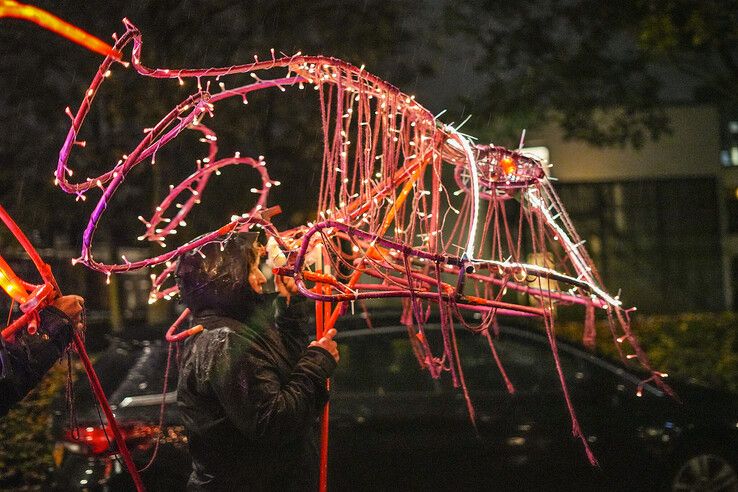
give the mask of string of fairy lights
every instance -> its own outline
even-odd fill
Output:
[[[165,287],[179,256],[212,241],[225,241],[232,234],[258,227],[267,234],[271,261],[278,273],[293,276],[302,294],[318,301],[336,304],[329,319],[330,325],[357,300],[403,297],[406,320],[420,364],[437,376],[439,367],[451,370],[455,382],[465,388],[454,337],[448,335],[455,322],[469,327],[461,311],[481,312],[481,323],[470,329],[488,334],[498,315],[514,315],[540,318],[552,335],[556,304],[584,305],[589,333],[593,336],[594,308],[605,311],[616,344],[627,343],[633,349],[623,356],[636,359],[652,374],[648,380],[668,391],[660,373],[653,370],[631,331],[627,313],[617,296],[609,295],[549,180],[546,163],[503,147],[476,144],[457,127],[442,124],[412,97],[361,67],[330,57],[270,53],[269,58],[227,67],[193,68],[150,68],[143,63],[141,32],[125,19],[125,32],[115,38],[114,53],[125,53],[130,45],[130,62],[110,54],[100,65],[76,112],[66,109],[72,122],[59,156],[53,182],[79,200],[85,200],[90,191],[99,190],[100,194],[84,232],[80,257],[74,260],[108,276],[118,272],[159,267],[152,277],[151,302],[176,296],[176,286]],[[323,138],[323,154],[315,218],[302,226],[280,231],[271,224],[268,203],[270,189],[281,184],[269,175],[264,157],[218,156],[218,135],[205,124],[221,101],[239,97],[248,111],[248,95],[259,90],[314,90],[318,101]],[[77,138],[101,86],[119,69],[132,69],[142,77],[196,82],[196,89],[152,127],[146,128],[138,144],[100,175],[78,179],[71,163],[72,154],[87,143]],[[199,132],[208,152],[194,163],[193,173],[179,183],[169,185],[168,193],[148,218],[139,217],[144,229],[137,239],[160,245],[164,253],[134,261],[100,262],[93,257],[93,239],[100,220],[129,173],[141,163],[156,164],[157,152],[187,130]],[[251,168],[259,174],[262,187],[249,190],[257,200],[242,213],[224,219],[224,224],[185,243],[171,246],[214,175],[230,165]],[[430,304],[439,305],[444,336],[443,353],[434,355],[422,331]],[[572,428],[588,450],[588,445],[572,412]],[[444,168],[454,166],[454,180],[444,178]],[[249,84],[242,85],[243,75],[251,76]],[[563,373],[557,363],[561,384],[565,385]],[[556,353],[555,337],[550,337],[552,350]],[[318,290],[308,283],[323,285]]]

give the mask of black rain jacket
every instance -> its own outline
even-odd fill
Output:
[[[61,311],[53,307],[47,307],[40,312],[40,325],[36,335],[28,335],[25,330],[17,334],[14,341],[6,343],[0,335],[0,417],[6,415],[12,406],[23,398],[38,384],[49,369],[60,357],[71,340],[72,328],[70,319]]]
[[[194,317],[193,324],[202,324],[206,330],[185,340],[180,354],[178,392],[177,400],[187,432],[193,467],[187,490],[280,490],[316,490],[318,477],[317,417],[328,399],[326,383],[337,364],[329,352],[317,347],[307,348],[305,301],[295,297],[288,308],[283,297],[274,301],[274,314],[270,316],[269,303],[256,310],[243,322],[205,310]]]

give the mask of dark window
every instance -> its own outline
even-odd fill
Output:
[[[738,122],[734,119],[728,119],[727,122],[724,115],[723,117],[723,126],[722,137],[723,143],[720,155],[720,159],[723,166],[728,167],[738,166]]]
[[[542,341],[522,339],[508,335],[503,332],[499,338],[492,339],[503,367],[516,390],[520,392],[538,391],[544,388],[551,388],[557,391],[560,386],[550,346]],[[460,355],[467,385],[471,391],[506,391],[505,383],[494,359],[489,343],[485,337],[460,330],[457,334]],[[581,372],[582,362],[565,352],[559,351],[559,356],[564,373],[567,378],[577,377],[577,372]]]
[[[150,343],[145,341],[136,351],[136,360],[130,367],[125,379],[116,391],[116,396],[120,397],[156,394],[162,393],[164,381],[163,376],[166,370],[168,345],[161,340],[156,340]],[[168,391],[176,390],[177,372],[177,364],[173,356],[169,372]]]
[[[338,365],[333,380],[334,388],[343,392],[370,392],[379,394],[416,391],[427,392],[435,390],[436,386],[429,373],[421,368],[406,334],[401,332],[390,334],[373,334],[342,338],[338,343],[342,361]]]
[[[676,179],[605,183],[561,183],[558,188],[562,201],[581,237],[589,242],[589,250],[608,290],[615,293],[622,288],[622,298],[627,305],[634,305],[646,312],[672,312],[694,310],[718,310],[723,308],[722,297],[719,292],[721,273],[721,249],[717,182],[714,178],[684,178]],[[738,232],[738,199],[734,197],[728,204],[736,209],[728,212]]]
[[[338,341],[341,361],[336,370],[332,383],[334,390],[343,394],[358,393],[387,394],[417,392],[431,394],[440,390],[440,382],[432,379],[428,371],[421,369],[406,334],[400,330],[391,334],[372,334],[346,337]],[[517,392],[560,392],[561,388],[552,353],[547,341],[542,337],[538,340],[517,337],[503,332],[499,338],[494,339],[494,344],[506,372]],[[493,392],[506,393],[506,385],[494,359],[486,337],[458,328],[456,334],[465,382],[472,395],[479,392]],[[590,369],[585,361],[564,350],[559,350],[559,357],[568,385],[589,377]],[[441,331],[436,327],[427,330],[426,335],[434,347],[434,355],[440,356]],[[446,371],[441,375],[446,387],[450,387],[451,375]]]
[[[726,190],[726,209],[728,220],[728,233],[734,234],[738,233],[738,188],[734,189],[730,189]]]

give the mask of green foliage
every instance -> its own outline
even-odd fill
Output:
[[[680,379],[697,382],[712,387],[725,389],[738,393],[738,333],[735,328],[738,324],[738,313],[689,313],[670,316],[638,316],[634,318],[632,328],[641,345],[648,355],[654,368]],[[618,357],[615,345],[606,323],[602,321],[597,324],[597,351],[614,358]],[[556,328],[557,334],[574,341],[581,341],[581,323],[567,322],[557,324]],[[622,347],[627,354],[627,342]]]
[[[0,419],[0,481],[0,488],[35,485],[41,484],[45,481],[48,471],[53,465],[52,457],[53,437],[50,431],[52,402],[64,389],[67,374],[66,365],[60,363],[53,367],[35,390],[13,408],[4,418]]]
[[[530,129],[550,118],[556,119],[567,137],[598,145],[631,145],[636,148],[667,133],[670,126],[662,107],[675,97],[663,88],[677,82],[694,88],[694,100],[738,107],[736,45],[738,38],[738,1],[633,0],[614,2],[525,0],[520,2],[507,2],[499,0],[471,0],[466,2],[450,2],[446,10],[447,26],[478,48],[477,69],[488,79],[487,96],[475,110],[477,118],[470,123],[476,132],[491,136],[495,143],[515,145],[522,128]],[[509,122],[519,125],[511,130]]]
[[[695,97],[704,102],[725,105],[733,109],[738,108],[738,95],[734,89],[738,80],[738,67],[736,45],[738,41],[738,2],[734,0],[706,0],[702,1],[682,0],[658,1],[654,0],[637,0],[634,5],[643,14],[635,26],[640,50],[656,62],[667,64],[688,75],[695,81]]]
[[[668,130],[667,120],[658,104],[660,82],[648,69],[648,57],[638,48],[631,31],[638,21],[638,11],[616,2],[596,2],[577,0],[571,2],[474,0],[449,6],[449,29],[462,31],[468,40],[481,47],[477,67],[489,80],[482,112],[515,119],[524,114],[530,117],[523,128],[531,129],[551,118],[557,118],[566,137],[584,140],[597,145],[640,145],[648,139],[656,139]],[[618,107],[621,114],[603,118],[601,114]],[[508,144],[516,144],[515,135],[506,135]],[[504,128],[489,129],[496,132]]]

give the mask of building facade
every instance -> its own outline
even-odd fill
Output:
[[[612,292],[622,291],[621,296],[625,303],[653,313],[717,311],[737,307],[734,297],[738,289],[738,167],[720,165],[726,141],[718,108],[706,106],[680,106],[668,109],[673,132],[656,142],[648,142],[639,149],[624,147],[599,148],[579,141],[566,141],[557,125],[551,124],[528,139],[528,146],[546,146],[552,164],[551,173],[558,181],[555,187],[602,274],[606,289]]]

